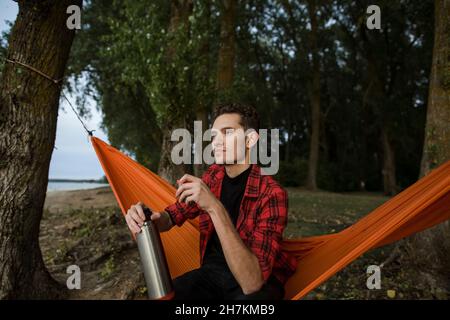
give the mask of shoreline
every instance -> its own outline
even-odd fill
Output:
[[[44,204],[44,210],[47,210],[51,212],[58,212],[77,209],[98,209],[110,207],[118,208],[118,205],[110,186],[105,186],[88,189],[68,190],[51,190],[46,192],[46,196]]]

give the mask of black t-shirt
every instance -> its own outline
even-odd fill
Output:
[[[229,214],[232,221],[236,227],[241,202],[244,195],[248,177],[251,170],[251,166],[236,177],[231,178],[225,173],[222,183],[220,200]],[[228,269],[228,265],[227,265],[219,238],[215,230],[214,230],[212,235],[208,242],[203,260],[203,264],[210,263],[221,265]]]

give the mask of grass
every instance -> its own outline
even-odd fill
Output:
[[[377,194],[359,193],[353,193],[343,194],[319,191],[317,192],[311,192],[296,188],[288,188],[289,200],[289,220],[288,225],[285,231],[285,237],[290,238],[305,237],[337,232],[347,227],[376,208],[390,198]]]

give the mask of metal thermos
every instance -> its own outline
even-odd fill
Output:
[[[174,296],[173,286],[166,258],[162,244],[159,231],[154,221],[150,220],[151,212],[147,207],[144,211],[146,218],[141,230],[141,232],[136,235],[136,238],[140,256],[146,284],[149,298],[152,299],[170,299]]]

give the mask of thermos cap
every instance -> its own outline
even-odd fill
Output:
[[[149,208],[145,207],[144,208],[144,209],[145,221],[151,221],[151,216],[152,212]]]

